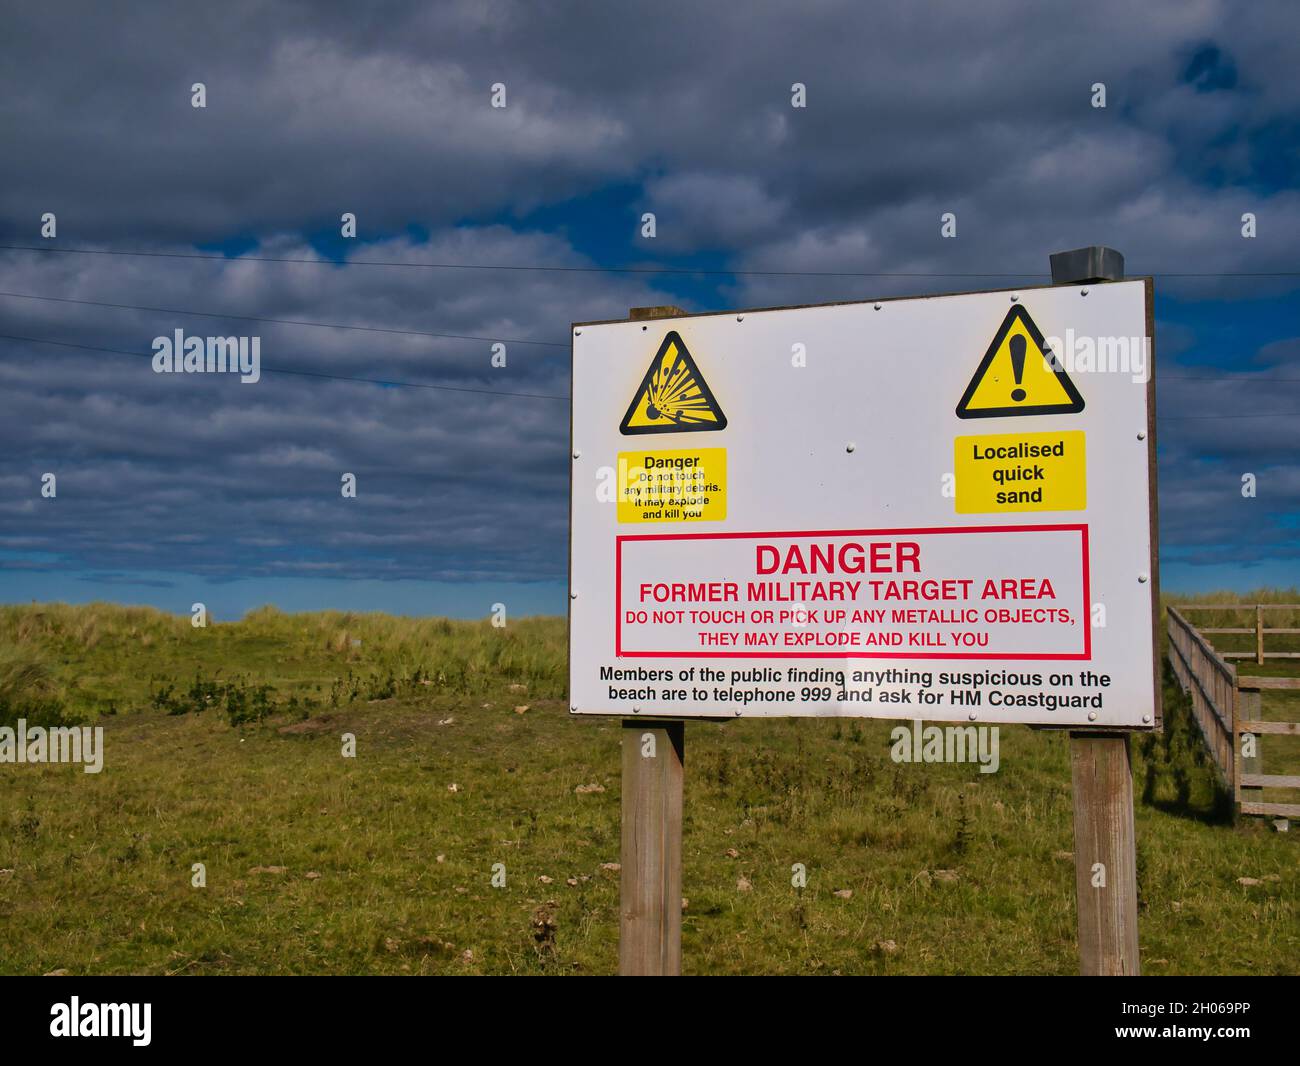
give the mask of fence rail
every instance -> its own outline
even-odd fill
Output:
[[[1254,659],[1257,664],[1262,664],[1268,659],[1300,659],[1300,651],[1265,651],[1265,634],[1286,635],[1300,634],[1300,628],[1265,626],[1265,612],[1272,610],[1300,611],[1300,604],[1271,604],[1200,604],[1180,605],[1179,610],[1184,613],[1194,611],[1253,612],[1255,620],[1254,627],[1197,627],[1200,634],[1255,634],[1255,651],[1226,651],[1217,653],[1222,659]]]
[[[1300,789],[1300,775],[1262,773],[1259,745],[1264,735],[1287,735],[1300,737],[1300,722],[1264,720],[1261,709],[1262,692],[1279,690],[1300,691],[1300,677],[1240,676],[1228,657],[1255,657],[1258,663],[1265,662],[1262,609],[1274,606],[1300,610],[1300,605],[1256,605],[1256,653],[1221,653],[1203,636],[1207,633],[1238,633],[1252,630],[1193,626],[1182,612],[1189,610],[1241,610],[1243,605],[1191,605],[1167,608],[1170,661],[1179,684],[1190,697],[1193,715],[1222,779],[1242,814],[1300,818],[1300,803],[1263,802],[1262,789]],[[1268,658],[1300,658],[1300,653],[1270,652]],[[1291,629],[1271,629],[1267,632],[1292,633],[1300,631]]]

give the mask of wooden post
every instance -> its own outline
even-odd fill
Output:
[[[1137,916],[1136,857],[1129,735],[1071,732],[1070,739],[1075,835],[1075,852],[1080,970],[1084,976],[1136,976],[1140,973]]]
[[[1255,625],[1256,635],[1256,658],[1257,664],[1261,665],[1265,663],[1264,640],[1263,607],[1260,605],[1256,605],[1256,621]]]
[[[619,975],[680,976],[681,970],[681,847],[684,764],[684,723],[625,719],[622,724],[622,822]]]
[[[1262,693],[1257,690],[1238,689],[1236,701],[1233,744],[1238,770],[1236,777],[1236,798],[1239,813],[1243,804],[1258,804],[1263,798],[1263,789],[1259,786],[1242,784],[1244,775],[1259,775],[1263,773],[1260,745],[1261,736],[1254,733],[1251,745],[1252,750],[1249,756],[1244,753],[1238,722],[1262,721]]]
[[[1129,737],[1126,733],[1071,731],[1070,744],[1075,840],[1076,888],[1080,966],[1082,975],[1137,975],[1139,971],[1135,834]],[[1113,249],[1097,246],[1053,254],[1050,258],[1053,285],[1068,285],[1124,279],[1124,258]],[[1151,584],[1153,602],[1159,599],[1154,465],[1150,473],[1153,496],[1150,504],[1151,566],[1147,579]],[[1154,443],[1154,406],[1150,407],[1146,431]],[[1153,684],[1158,694],[1160,677],[1158,660],[1153,662]],[[1159,649],[1158,616],[1153,618],[1154,648]],[[1149,404],[1154,404],[1153,380],[1148,382]],[[1196,676],[1205,682],[1198,668]]]
[[[679,976],[681,972],[681,852],[684,766],[684,722],[656,722],[639,719],[622,720],[622,770],[619,975],[629,976]],[[629,319],[646,320],[678,316],[685,313],[673,305],[630,309]]]

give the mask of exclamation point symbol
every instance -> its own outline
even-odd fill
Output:
[[[1017,386],[1022,384],[1026,355],[1026,341],[1023,335],[1017,334],[1010,337],[1009,344],[1014,378]],[[1012,401],[1021,402],[1025,399],[1027,394],[1023,388],[1017,387],[1011,392]]]

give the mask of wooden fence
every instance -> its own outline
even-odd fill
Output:
[[[1267,633],[1291,635],[1300,634],[1300,628],[1270,627],[1265,626],[1266,612],[1277,610],[1295,611],[1300,610],[1300,604],[1193,604],[1179,606],[1178,610],[1185,616],[1190,612],[1209,611],[1254,615],[1254,625],[1242,627],[1197,627],[1200,634],[1255,634],[1255,651],[1226,651],[1218,653],[1223,659],[1254,659],[1257,664],[1263,664],[1268,659],[1300,659],[1300,651],[1265,651],[1265,637]]]
[[[1261,693],[1278,690],[1300,691],[1300,677],[1239,676],[1227,656],[1252,657],[1252,653],[1220,653],[1205,638],[1204,633],[1239,633],[1253,630],[1212,628],[1198,630],[1184,616],[1185,607],[1167,608],[1170,660],[1180,685],[1190,698],[1194,717],[1225,784],[1242,814],[1300,818],[1300,803],[1264,802],[1261,797],[1263,788],[1300,789],[1300,775],[1263,774],[1260,747],[1264,735],[1288,735],[1300,737],[1300,722],[1262,720]],[[1269,658],[1300,658],[1300,653],[1280,652],[1264,653],[1262,623],[1257,624],[1257,663]],[[1191,609],[1237,610],[1240,606],[1195,607]],[[1274,632],[1295,633],[1300,630],[1277,628]]]

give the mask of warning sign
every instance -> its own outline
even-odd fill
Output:
[[[1083,659],[1089,655],[1087,529],[1077,525],[857,531],[820,533],[771,533],[625,536],[618,539],[617,655],[626,657],[750,658]]]
[[[674,330],[666,335],[620,425],[620,432],[630,435],[725,429],[727,420],[680,335]]]
[[[1151,501],[1154,493],[1153,380],[1075,362],[1057,368],[1044,338],[1150,338],[1151,284],[1136,280],[1057,287],[575,324],[573,340],[569,676],[570,708],[577,714],[657,717],[842,716],[982,724],[1015,722],[1089,729],[1158,727],[1158,585]],[[968,420],[1027,413],[1033,418],[995,422]]]
[[[618,456],[618,489],[617,510],[619,523],[718,521],[726,518],[726,450],[721,447],[685,451],[653,452],[620,452]]]
[[[1086,506],[1085,432],[1081,431],[1052,432],[956,437],[954,447],[954,469],[956,477],[955,508],[958,514],[974,513],[1084,510]]]
[[[956,413],[961,418],[1002,417],[1075,413],[1083,410],[1085,402],[1060,363],[1048,350],[1043,335],[1023,306],[1016,304],[1007,314],[957,406]]]

